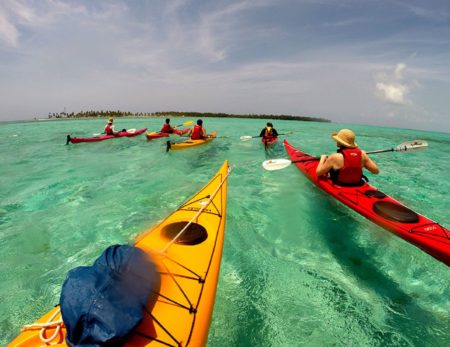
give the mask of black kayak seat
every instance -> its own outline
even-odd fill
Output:
[[[183,233],[179,237],[175,242],[175,243],[183,245],[195,245],[199,244],[207,239],[208,235],[206,229],[202,225],[195,223],[191,223]],[[189,222],[176,222],[167,225],[161,230],[161,234],[168,239],[172,239],[177,236],[179,232],[184,229]]]
[[[417,213],[402,205],[394,202],[388,201],[378,201],[373,204],[373,211],[380,216],[389,220],[397,222],[406,223],[416,223],[419,221],[419,217]]]

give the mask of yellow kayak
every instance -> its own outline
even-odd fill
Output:
[[[193,140],[189,139],[179,143],[171,143],[169,140],[167,143],[167,151],[170,149],[175,150],[179,150],[187,148],[204,144],[211,141],[216,137],[217,133],[216,131],[212,131],[208,136],[206,139],[198,140]]]
[[[205,346],[213,309],[223,247],[226,213],[227,181],[230,171],[226,160],[214,177],[202,189],[159,224],[140,235],[134,244],[151,256],[157,267],[160,277],[160,287],[155,302],[153,297],[152,307],[146,307],[144,319],[131,336],[126,346]],[[66,331],[63,322],[43,329],[38,324],[54,322],[60,319],[59,306],[57,306],[32,325],[23,330],[9,346],[68,346],[65,342]],[[42,341],[53,338],[47,342]]]

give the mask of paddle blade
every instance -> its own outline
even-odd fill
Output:
[[[406,142],[399,145],[393,150],[396,151],[419,151],[427,148],[428,147],[428,143],[426,141],[422,140],[413,140],[415,141]]]
[[[252,139],[254,137],[252,136],[241,136],[240,139],[242,141],[247,141]]]
[[[193,123],[192,119],[191,121],[188,121],[182,124],[182,126],[188,126],[192,124]]]
[[[271,159],[263,162],[262,165],[265,170],[272,171],[279,170],[283,169],[287,167],[292,163],[290,160],[286,159]]]
[[[127,131],[125,132],[131,133],[135,133],[136,131],[136,129],[127,129]]]
[[[156,132],[151,132],[147,133],[147,135],[155,135],[158,133]]]

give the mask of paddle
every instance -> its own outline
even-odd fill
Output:
[[[254,138],[260,138],[261,136],[257,135],[259,136],[240,136],[240,140],[242,141],[246,141],[250,140]],[[283,135],[287,135],[293,133],[291,132],[286,132],[288,133],[284,133],[278,134],[278,136]]]
[[[371,154],[389,152],[404,152],[419,151],[425,149],[428,145],[427,141],[419,140],[413,140],[415,141],[406,142],[399,145],[394,148],[379,150],[365,152],[368,154]],[[275,159],[267,160],[262,163],[263,168],[269,171],[281,170],[289,166],[293,163],[299,162],[303,162],[315,160],[319,160],[321,157],[311,156],[306,156],[305,158],[292,161],[288,159]]]
[[[191,121],[188,121],[186,122],[175,126],[175,128],[182,126],[188,126],[192,124],[193,123],[192,119]],[[148,135],[153,135],[161,133],[162,132],[152,132],[148,133]]]

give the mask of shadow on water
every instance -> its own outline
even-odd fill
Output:
[[[317,237],[321,237],[328,246],[336,261],[343,268],[363,286],[375,292],[383,301],[388,308],[387,313],[389,325],[415,345],[420,345],[421,339],[425,336],[432,340],[429,327],[439,323],[433,315],[418,305],[413,297],[404,292],[396,282],[391,279],[388,275],[380,270],[374,257],[375,252],[359,244],[356,240],[360,229],[358,221],[347,214],[346,207],[338,206],[327,198],[315,199],[311,207],[314,210],[330,211],[334,214],[338,214],[339,223],[332,222],[333,217],[329,212],[322,218],[315,220],[314,227],[317,231]],[[395,337],[380,331],[372,331],[373,338],[383,345],[387,345],[400,342],[391,340]],[[336,292],[335,306],[339,310],[339,296]],[[415,325],[410,325],[412,320],[416,321]]]

